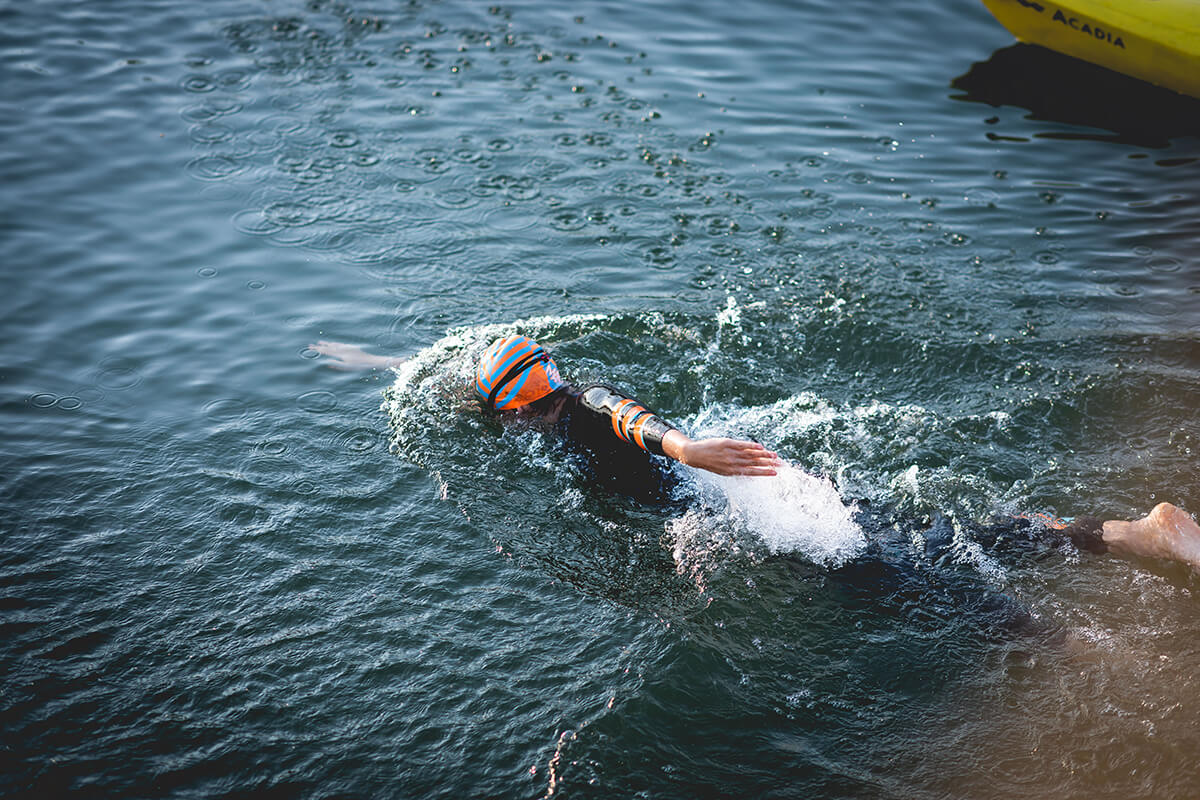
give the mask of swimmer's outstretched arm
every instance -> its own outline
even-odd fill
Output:
[[[685,465],[726,476],[776,476],[776,468],[783,463],[776,453],[768,450],[759,443],[725,438],[693,440],[681,431],[672,428],[663,438],[662,447],[665,455]]]
[[[1102,540],[1109,552],[1126,557],[1143,557],[1179,561],[1200,573],[1200,526],[1183,510],[1168,503],[1160,503],[1146,517],[1133,521],[1108,520],[1102,523]]]
[[[323,341],[308,345],[310,349],[333,360],[321,362],[327,366],[343,370],[377,368],[381,369],[395,367],[407,361],[407,357],[389,357],[370,354],[356,346],[343,343]]]
[[[612,433],[618,438],[654,454],[666,456],[687,466],[726,476],[773,476],[782,462],[776,454],[757,443],[726,438],[692,439],[630,397],[607,385],[595,384],[583,390],[578,397],[582,409],[612,422]]]

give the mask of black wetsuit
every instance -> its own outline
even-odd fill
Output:
[[[970,617],[975,628],[986,634],[1030,633],[1039,630],[1025,603],[987,585],[976,570],[963,562],[960,548],[955,546],[953,525],[943,516],[923,525],[898,525],[878,510],[865,510],[856,515],[869,540],[867,551],[846,564],[824,574],[849,601],[926,613],[939,606]],[[619,390],[600,383],[580,389],[564,387],[565,400],[554,429],[580,458],[580,468],[593,486],[658,506],[687,506],[687,500],[674,491],[678,482],[663,451],[662,440],[674,427]],[[1040,557],[1069,540],[1079,549],[1097,553],[1105,552],[1100,519],[1085,516],[1071,521],[1040,514],[1000,518],[988,524],[968,524],[968,538],[986,553],[1001,559]],[[913,549],[913,541],[923,542],[920,553]]]
[[[583,468],[594,482],[605,489],[645,502],[670,502],[676,482],[662,447],[663,439],[674,427],[648,410],[635,399],[606,384],[593,384],[580,389],[567,387],[565,404],[554,429],[581,458]]]
[[[607,384],[592,384],[580,389],[568,386],[562,390],[568,397],[554,429],[584,458],[584,468],[600,485],[643,501],[670,501],[677,482],[667,468],[669,461],[662,450],[663,437],[675,427],[650,411],[634,398]],[[1029,550],[1035,542],[1056,544],[1067,538],[1079,549],[1095,553],[1108,552],[1102,537],[1102,522],[1096,517],[1081,517],[1071,520],[1035,513],[997,520],[987,525],[974,526],[975,537],[986,550]]]

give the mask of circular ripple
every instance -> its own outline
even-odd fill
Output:
[[[464,209],[472,207],[480,203],[482,199],[466,190],[458,189],[450,189],[441,192],[434,196],[433,201],[436,206],[446,209]]]
[[[529,229],[538,223],[536,217],[526,209],[506,206],[500,206],[486,212],[482,218],[483,224],[490,229],[505,232],[512,232]]]
[[[260,280],[252,280],[246,283],[248,289],[255,290],[261,290],[266,288],[267,284]]]
[[[232,222],[235,229],[246,234],[256,236],[268,236],[283,229],[283,224],[266,217],[263,209],[246,209],[233,215]]]
[[[225,179],[233,176],[244,170],[244,166],[231,156],[216,155],[202,157],[192,160],[187,164],[186,169],[191,176],[200,180],[212,181]]]
[[[95,383],[103,388],[115,391],[125,390],[137,385],[141,380],[141,375],[132,363],[117,359],[106,359],[100,363],[101,369],[97,375]]]
[[[202,74],[190,74],[181,79],[179,86],[186,91],[197,93],[205,93],[213,91],[217,88],[217,82],[213,77]]]
[[[333,410],[337,405],[337,397],[332,392],[321,390],[315,390],[300,395],[297,399],[297,404],[302,410],[319,413],[327,412]]]
[[[196,274],[200,277],[205,278],[210,278],[215,277],[219,271],[212,267],[202,267],[196,270]]]
[[[58,400],[58,396],[47,393],[37,393],[29,397],[29,402],[35,406],[41,408],[48,408],[53,406]]]
[[[334,131],[329,134],[329,144],[334,147],[341,148],[348,148],[356,146],[360,141],[358,135],[352,131]]]
[[[310,495],[316,493],[320,487],[314,480],[303,478],[296,481],[292,484],[292,490],[301,495]]]
[[[227,126],[209,122],[193,125],[189,130],[189,139],[199,144],[214,144],[227,141],[233,137],[233,130]]]
[[[58,398],[55,403],[56,406],[65,410],[76,410],[83,406],[83,402],[79,397],[73,396],[64,396]]]
[[[264,208],[262,214],[265,219],[283,227],[301,227],[313,224],[319,219],[319,212],[306,202],[299,201],[297,202],[279,202],[273,203]]]
[[[203,412],[206,417],[215,420],[232,420],[245,416],[247,412],[247,406],[245,402],[236,398],[223,398],[211,401],[203,407]]]
[[[219,117],[234,113],[243,109],[241,104],[228,98],[214,98],[201,103],[186,107],[180,111],[180,115],[186,122],[199,123],[208,122]]]
[[[252,148],[254,152],[261,153],[266,153],[275,150],[283,145],[283,137],[275,132],[267,130],[254,130],[245,136],[245,144]]]
[[[239,68],[234,68],[220,72],[216,77],[216,81],[222,88],[234,90],[240,90],[246,88],[250,82],[251,74],[248,70]]]
[[[1152,271],[1163,273],[1169,273],[1178,271],[1182,266],[1182,262],[1172,257],[1161,256],[1148,260],[1147,264]]]
[[[541,189],[536,185],[531,182],[526,182],[527,179],[519,179],[505,188],[504,192],[505,196],[512,200],[521,201],[525,201],[537,198],[541,193]]]
[[[287,473],[289,466],[285,461],[271,456],[264,456],[256,455],[248,458],[241,463],[238,471],[243,478],[259,486],[278,485],[281,476]]]
[[[306,122],[299,117],[286,114],[279,114],[266,117],[259,122],[258,129],[275,133],[281,136],[291,136],[303,132],[307,126]]]
[[[356,427],[338,435],[335,440],[340,446],[354,453],[363,453],[373,450],[381,444],[382,436],[374,430],[364,427]]]
[[[557,230],[565,232],[571,232],[578,231],[586,227],[588,221],[583,211],[576,209],[560,209],[552,214],[549,223],[551,227]]]
[[[287,449],[287,443],[277,440],[268,440],[260,443],[256,446],[257,450],[262,453],[273,456],[277,456],[283,454]]]

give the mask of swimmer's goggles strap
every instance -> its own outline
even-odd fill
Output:
[[[487,406],[494,411],[496,399],[505,386],[514,380],[529,366],[540,361],[549,361],[549,356],[541,348],[527,355],[511,366],[493,386],[487,398]]]

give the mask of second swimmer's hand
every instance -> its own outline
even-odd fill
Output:
[[[668,456],[688,466],[726,476],[776,476],[776,468],[783,463],[776,454],[757,443],[726,438],[716,438],[693,440],[678,430],[672,430],[663,438],[663,449]]]

